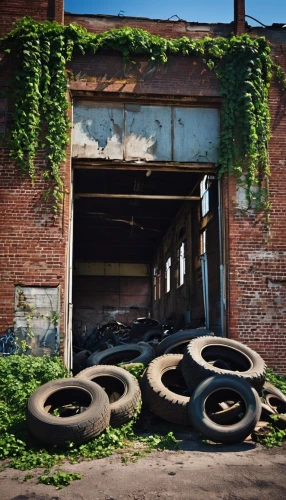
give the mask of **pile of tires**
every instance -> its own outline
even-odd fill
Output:
[[[117,366],[96,366],[83,370],[77,377],[57,380],[44,384],[33,393],[28,402],[27,415],[27,425],[32,435],[41,442],[47,444],[65,445],[68,440],[77,444],[81,444],[96,437],[109,425],[117,427],[130,421],[134,415],[141,399],[141,391],[137,380],[127,371]]]
[[[262,409],[259,395],[263,388],[266,372],[266,366],[263,360],[255,351],[240,343],[232,340],[209,336],[201,335],[189,341],[182,354],[163,354],[152,361],[145,372],[143,382],[143,401],[147,401],[153,413],[172,423],[183,425],[192,425],[194,429],[213,441],[228,443],[243,441],[255,428],[260,418]],[[182,343],[184,338],[184,332],[178,332]],[[178,341],[176,348],[180,345]]]
[[[97,436],[109,425],[116,427],[123,425],[131,420],[137,412],[142,397],[144,408],[170,423],[181,426],[191,426],[208,439],[216,442],[231,443],[242,441],[253,432],[261,416],[271,419],[272,414],[286,413],[286,397],[277,389],[265,381],[266,366],[259,354],[243,344],[233,340],[213,336],[206,330],[183,330],[164,338],[156,345],[148,343],[148,339],[162,339],[156,329],[145,335],[145,342],[115,346],[100,352],[90,354],[87,350],[82,356],[88,366],[72,378],[50,382],[39,388],[31,397],[28,404],[27,422],[31,433],[44,443],[61,445],[68,441],[82,443]],[[133,375],[118,365],[128,366],[136,363],[142,363],[146,368],[140,385]],[[286,421],[281,418],[282,429]]]

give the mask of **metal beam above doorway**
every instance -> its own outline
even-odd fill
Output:
[[[168,172],[194,173],[211,174],[215,174],[215,163],[190,163],[186,164],[174,162],[168,162],[164,163],[160,162],[152,162],[152,163],[143,161],[127,162],[122,162],[114,161],[110,162],[83,160],[73,158],[73,168],[77,170],[122,170],[141,171]]]
[[[82,198],[102,198],[125,199],[135,199],[158,200],[170,200],[193,201],[199,201],[201,197],[197,196],[182,196],[160,195],[150,195],[128,194],[123,194],[101,193],[75,193],[75,197]]]

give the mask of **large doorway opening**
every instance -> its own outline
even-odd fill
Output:
[[[74,217],[74,230],[73,315],[73,329],[76,334],[88,335],[98,325],[114,320],[130,325],[136,317],[149,316],[159,320],[172,314],[180,315],[191,327],[207,326],[217,334],[221,334],[220,295],[220,271],[218,203],[218,186],[214,176],[198,172],[153,171],[151,167],[144,170],[97,169],[75,168],[74,183],[75,194]],[[202,183],[206,183],[206,188],[202,195]]]
[[[215,171],[220,123],[219,110],[214,106],[194,106],[185,100],[153,100],[151,105],[147,102],[101,102],[99,98],[92,100],[75,100],[73,119],[74,219],[73,268],[73,334],[87,335],[100,325],[115,320],[129,325],[138,317],[152,317],[159,320],[172,315],[180,318],[180,325],[187,324],[193,328],[206,326],[219,335],[223,333],[221,270],[222,258],[220,237],[219,192]]]

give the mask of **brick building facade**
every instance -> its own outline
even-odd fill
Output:
[[[69,362],[72,303],[74,308],[74,330],[89,331],[94,323],[113,317],[127,322],[140,313],[151,314],[158,319],[173,312],[181,313],[195,326],[203,326],[205,319],[202,254],[208,254],[208,325],[218,334],[244,342],[262,355],[269,365],[280,373],[286,373],[286,255],[284,222],[286,182],[283,173],[286,163],[285,93],[273,78],[269,97],[272,136],[269,143],[270,181],[270,225],[266,227],[264,214],[240,209],[243,199],[233,177],[225,175],[218,183],[213,162],[190,164],[187,170],[179,172],[181,162],[152,162],[145,168],[118,160],[102,162],[72,154],[73,138],[67,152],[67,159],[62,168],[62,175],[67,192],[56,218],[51,212],[49,206],[42,198],[44,183],[39,174],[33,186],[28,179],[22,179],[4,147],[0,148],[1,192],[0,205],[1,248],[0,324],[2,332],[16,321],[21,326],[21,305],[18,294],[28,286],[31,296],[43,288],[48,296],[50,289],[57,290],[60,319],[59,326],[65,360]],[[126,65],[119,54],[110,52],[74,56],[68,68],[73,76],[70,82],[70,96],[75,115],[78,106],[114,110],[122,109],[125,117],[140,107],[141,111],[153,106],[155,111],[169,108],[172,116],[182,110],[221,110],[221,100],[217,78],[198,58],[171,56],[165,66],[152,71],[142,57],[135,58],[135,64]],[[5,0],[1,6],[3,14],[0,23],[0,36],[10,31],[15,20],[28,14],[38,21],[49,19],[67,24],[75,22],[96,33],[124,26],[140,28],[167,38],[187,37],[194,38],[225,36],[247,32],[254,36],[265,35],[271,46],[273,59],[286,71],[286,32],[282,25],[263,28],[252,28],[245,23],[244,1],[234,1],[234,22],[230,24],[206,24],[181,21],[167,21],[112,16],[63,14],[63,1],[27,2],[23,0],[12,3]],[[137,199],[126,207],[121,201],[122,212],[127,213],[125,222],[137,220],[149,226],[156,212],[158,221],[144,241],[133,226],[128,226],[128,233],[122,230],[117,237],[116,217],[119,209],[114,200],[94,202],[84,196],[75,198],[73,218],[72,187],[76,193],[112,193],[117,184],[135,194],[142,193],[150,169],[153,184],[150,193],[187,195],[182,186],[189,183],[189,192],[199,197],[199,186],[205,175],[210,177],[210,217],[201,217],[199,200],[190,202],[190,210],[174,201],[165,200],[159,208],[151,201],[143,207]],[[2,56],[1,89],[8,91],[8,99],[1,99],[2,111],[8,129],[13,103],[9,95],[14,64],[10,57]],[[180,285],[177,250],[183,242],[188,250],[185,263],[185,282]],[[166,294],[165,265],[168,256],[172,257],[171,289]],[[129,264],[128,272],[106,271],[105,266]],[[46,163],[45,152],[40,150],[36,163],[39,170]],[[206,252],[201,249],[203,232],[207,228]],[[113,216],[102,218],[113,205]],[[142,271],[141,264],[149,265],[149,273]],[[72,258],[75,262],[73,278],[70,270]],[[94,306],[96,300],[100,305],[100,315]],[[163,233],[156,236],[161,224]],[[84,264],[89,263],[88,273]]]

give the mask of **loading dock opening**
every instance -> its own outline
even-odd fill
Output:
[[[114,319],[129,325],[139,316],[150,316],[161,319],[173,313],[180,314],[193,327],[208,326],[217,334],[222,334],[223,324],[221,301],[222,281],[221,270],[222,264],[218,182],[215,175],[215,165],[219,132],[219,110],[214,108],[182,106],[160,102],[154,104],[108,103],[86,100],[76,100],[74,104],[73,133],[74,204],[73,281],[73,332],[80,335],[91,333],[94,327]]]
[[[74,184],[75,192],[74,229],[73,329],[77,334],[90,333],[95,326],[113,319],[130,325],[135,318],[148,315],[160,320],[172,313],[182,314],[193,327],[207,325],[217,333],[221,334],[220,305],[220,277],[217,181],[204,173],[153,171],[151,166],[144,170],[112,170],[75,168]],[[208,210],[202,217],[201,183],[208,179]],[[182,270],[182,244],[184,249],[184,270]],[[165,267],[169,261],[169,270]]]

